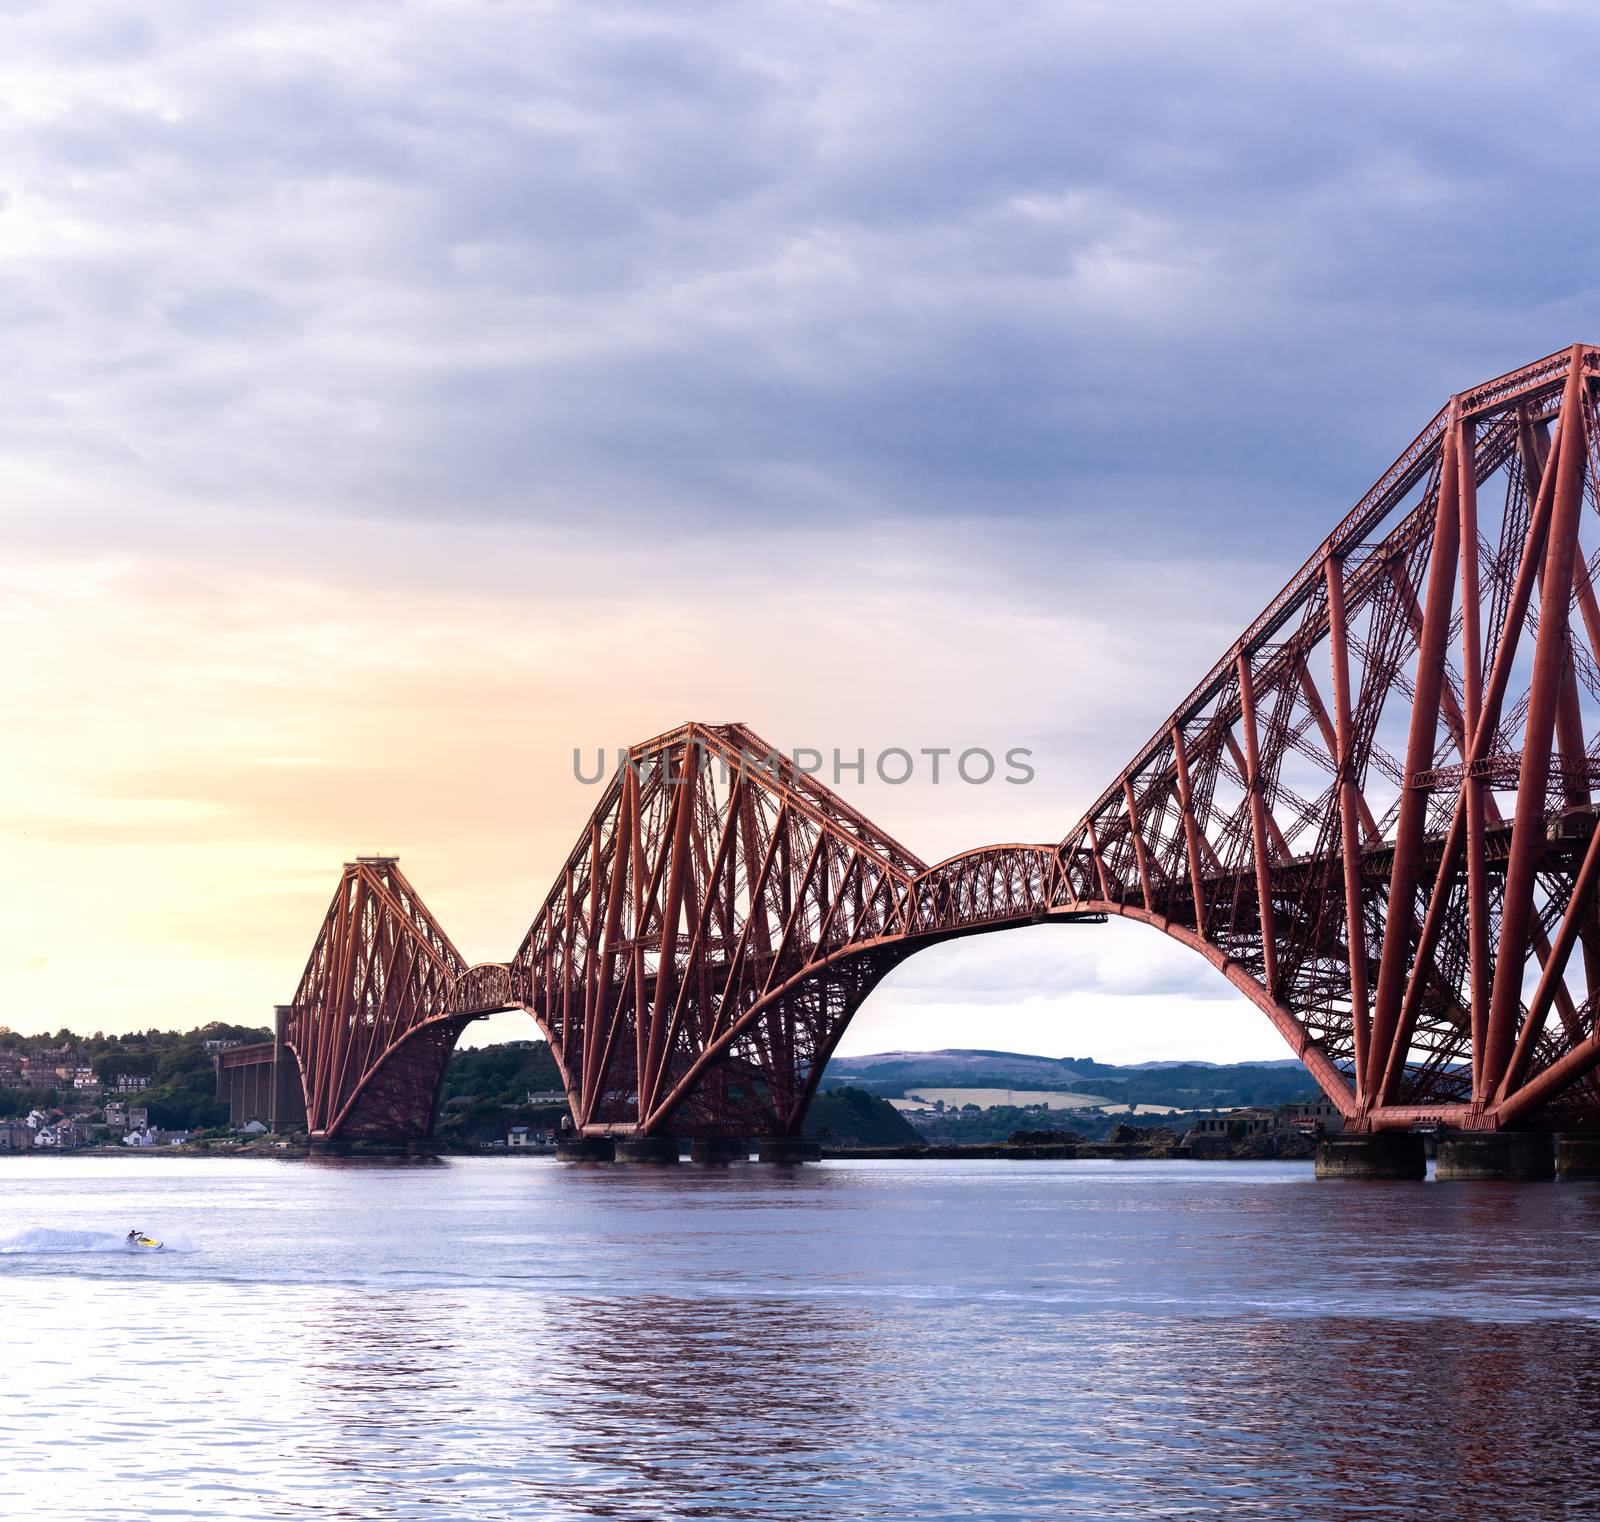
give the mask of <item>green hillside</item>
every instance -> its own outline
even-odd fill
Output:
[[[818,1094],[813,1101],[805,1125],[805,1135],[832,1145],[860,1146],[918,1145],[923,1138],[887,1101],[859,1088],[840,1086]]]
[[[1292,1059],[1243,1064],[1175,1063],[1116,1065],[1080,1057],[1056,1058],[988,1050],[954,1050],[924,1053],[901,1052],[832,1059],[825,1073],[824,1085],[846,1084],[886,1098],[902,1098],[925,1088],[1023,1088],[1090,1094],[1110,1103],[1169,1105],[1191,1111],[1247,1105],[1267,1106],[1315,1097],[1317,1087],[1302,1065]]]

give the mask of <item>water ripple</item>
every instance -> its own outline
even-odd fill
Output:
[[[1580,1186],[1317,1186],[1294,1165],[880,1164],[794,1170],[573,1170],[513,1159],[394,1169],[192,1160],[0,1160],[0,1250],[0,1259],[8,1396],[0,1405],[6,1512],[293,1522],[536,1519],[1123,1519],[1257,1517],[1275,1522],[1576,1517],[1600,1514],[1600,1286],[1594,1270],[1600,1191]],[[199,1248],[183,1255],[93,1251],[132,1223]]]

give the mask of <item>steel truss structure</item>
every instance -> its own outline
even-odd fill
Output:
[[[1600,554],[1600,424],[1595,411],[1600,351],[1580,344],[1451,399],[1058,844],[988,846],[930,867],[741,725],[687,725],[634,748],[614,777],[512,960],[469,967],[388,857],[348,864],[290,1011],[286,1040],[299,1062],[314,1137],[428,1135],[448,1054],[465,1023],[498,1008],[527,1009],[551,1041],[577,1129],[589,1134],[788,1135],[798,1132],[826,1061],[862,1000],[904,958],[934,942],[1021,924],[1125,917],[1149,923],[1207,958],[1272,1020],[1353,1130],[1400,1128],[1426,1121],[1490,1130],[1600,1112],[1600,926],[1595,788],[1600,782]]]

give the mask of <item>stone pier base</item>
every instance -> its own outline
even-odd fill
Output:
[[[1436,1179],[1442,1181],[1508,1180],[1519,1181],[1551,1179],[1555,1172],[1555,1138],[1547,1133],[1502,1131],[1483,1132],[1440,1133],[1437,1144]]]
[[[1569,1133],[1556,1135],[1556,1171],[1563,1177],[1582,1179],[1600,1178],[1600,1133]]]
[[[762,1163],[791,1164],[821,1160],[821,1142],[799,1137],[765,1137],[758,1140],[758,1158]]]
[[[679,1163],[682,1142],[676,1137],[650,1135],[622,1137],[616,1142],[616,1157],[618,1162],[662,1165]]]
[[[705,1164],[723,1164],[748,1161],[756,1146],[749,1138],[720,1137],[692,1138],[689,1144],[691,1162]]]
[[[556,1156],[560,1162],[610,1162],[616,1158],[616,1147],[612,1138],[603,1136],[564,1136],[557,1139]]]
[[[403,1158],[407,1156],[424,1155],[429,1149],[429,1143],[399,1138],[360,1138],[352,1140],[340,1139],[313,1139],[307,1144],[310,1156],[334,1158]]]
[[[1333,1178],[1387,1180],[1422,1180],[1426,1174],[1426,1156],[1423,1136],[1408,1132],[1343,1133],[1318,1140],[1315,1161],[1315,1175],[1318,1179]]]

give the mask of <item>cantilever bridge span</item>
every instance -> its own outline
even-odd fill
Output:
[[[740,725],[687,725],[635,748],[608,786],[517,951],[506,963],[468,964],[389,857],[347,864],[284,1024],[314,1138],[427,1136],[445,1064],[463,1026],[493,1010],[526,1009],[550,1038],[576,1127],[585,1134],[795,1135],[827,1059],[861,1001],[904,958],[938,941],[1025,924],[1130,917],[1204,955],[1273,1022],[1354,1131],[1402,1129],[1424,1120],[1488,1131],[1600,1112],[1600,927],[1595,787],[1600,784],[1600,502],[1599,349],[1581,344],[1451,398],[1060,841],[983,847],[930,867]]]

